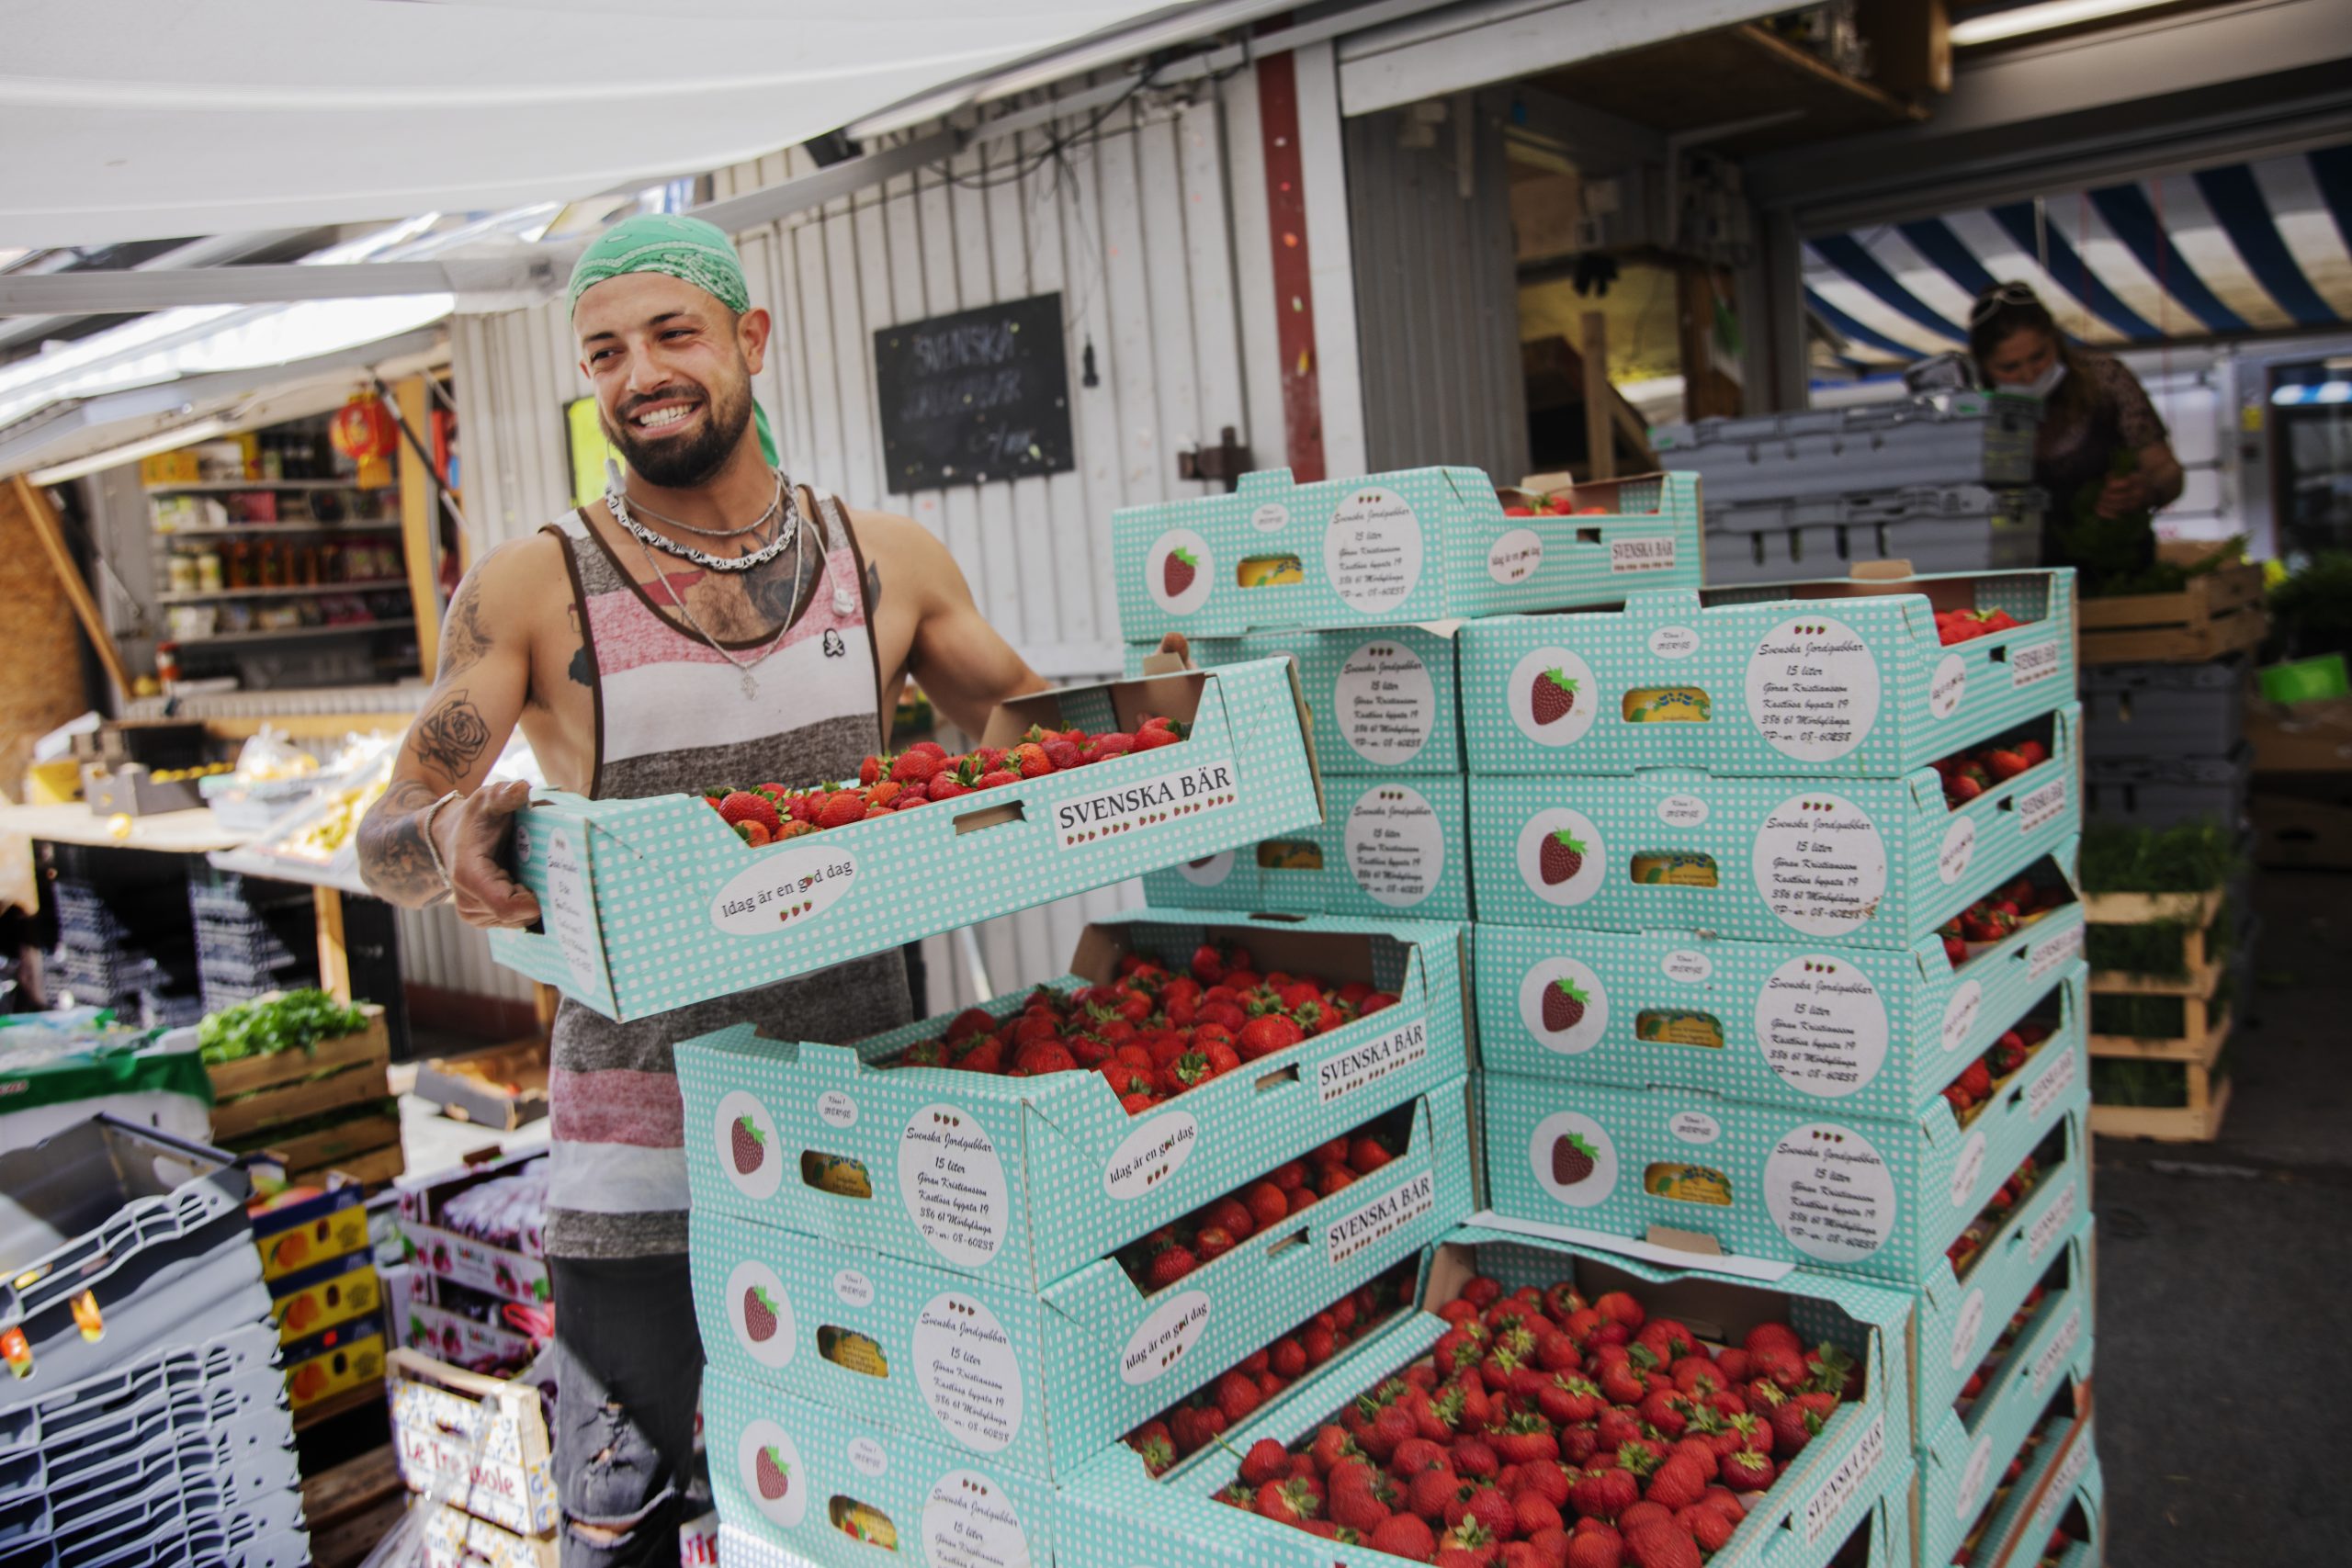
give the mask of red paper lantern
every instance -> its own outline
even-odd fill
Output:
[[[357,462],[389,458],[395,451],[398,435],[394,416],[380,399],[370,393],[356,394],[334,414],[330,426],[330,438],[335,450]]]

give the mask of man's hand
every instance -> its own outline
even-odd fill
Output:
[[[2114,476],[2106,480],[2096,505],[2097,514],[2112,520],[2150,510],[2154,491],[2146,479],[2138,470],[2129,474]]]
[[[513,832],[513,816],[529,803],[529,785],[519,780],[481,788],[443,807],[433,819],[432,830],[443,864],[447,867],[454,910],[467,924],[486,928],[525,928],[539,921],[541,910],[535,897],[508,873],[500,858]]]
[[[1192,667],[1188,641],[1182,633],[1171,631],[1164,634],[1157,651],[1165,654],[1173,654],[1181,659],[1188,669]]]

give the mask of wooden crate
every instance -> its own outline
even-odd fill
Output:
[[[2205,662],[2261,644],[2268,630],[2261,568],[2249,563],[2222,567],[2191,579],[2179,592],[2083,600],[2078,607],[2080,662],[2086,664],[2133,662]]]
[[[399,1115],[369,1108],[334,1124],[281,1141],[270,1143],[254,1152],[278,1164],[288,1181],[300,1181],[334,1169],[365,1184],[375,1185],[396,1179],[404,1172]]]
[[[2213,953],[2210,937],[2227,900],[2221,889],[2197,894],[2127,894],[2085,895],[2086,921],[2093,926],[2182,925],[2182,977],[2174,978],[2127,971],[2092,970],[2088,987],[2094,995],[2154,995],[2180,997],[2193,1008],[2189,1033],[2200,1035],[2204,1027],[2203,1011],[2222,977],[2225,965]]]
[[[456,1120],[510,1132],[548,1115],[548,1047],[544,1041],[528,1038],[447,1058],[434,1057],[419,1065],[413,1093],[441,1107],[444,1113]]]
[[[2226,1006],[2216,1010],[2219,1018],[2208,1019],[2210,994],[2187,1000],[2187,1031],[2181,1038],[2161,1039],[2093,1034],[2088,1038],[2089,1054],[2096,1059],[2176,1063],[2185,1077],[2184,1106],[2134,1106],[2092,1103],[2091,1123],[2094,1134],[2173,1142],[2209,1142],[2217,1137],[2232,1090],[2228,1077],[2215,1072],[2232,1032]]]
[[[381,1007],[361,1003],[367,1024],[356,1033],[319,1043],[310,1049],[209,1066],[208,1070],[216,1101],[212,1113],[212,1136],[217,1140],[243,1140],[274,1127],[340,1108],[389,1097],[390,1043]]]
[[[2206,1087],[2201,1102],[2184,1107],[2157,1107],[2091,1105],[2090,1127],[2096,1135],[2177,1143],[2210,1143],[2218,1140],[2232,1091],[2230,1080],[2225,1077]],[[2192,1099],[2200,1098],[2193,1086]]]

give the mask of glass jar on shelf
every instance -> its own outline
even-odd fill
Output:
[[[188,594],[198,592],[198,571],[196,558],[187,552],[175,550],[169,554],[166,568],[166,579],[169,592],[177,594]]]
[[[196,553],[195,559],[198,591],[216,595],[223,591],[223,576],[221,557],[217,549],[208,547]]]

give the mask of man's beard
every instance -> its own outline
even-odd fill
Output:
[[[599,416],[607,438],[618,448],[634,472],[651,484],[667,489],[692,489],[714,479],[736,448],[752,417],[752,406],[747,382],[739,382],[724,395],[705,394],[709,414],[699,432],[686,438],[641,436],[625,412],[619,423]],[[665,389],[657,393],[630,400],[628,411],[677,396],[677,389]]]

